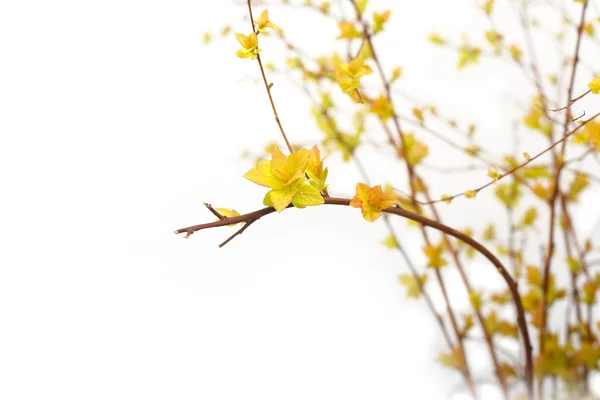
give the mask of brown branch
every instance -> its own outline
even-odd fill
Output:
[[[390,207],[383,210],[383,212],[400,216],[411,220],[423,225],[445,233],[467,244],[481,254],[492,263],[505,281],[508,286],[516,306],[517,314],[517,323],[524,342],[526,358],[526,367],[525,372],[528,385],[532,382],[529,375],[532,371],[532,349],[524,310],[518,289],[517,284],[497,257],[492,253],[483,245],[469,236],[446,225],[398,207]],[[267,207],[249,213],[234,217],[209,223],[196,225],[176,230],[176,234],[186,233],[189,234],[202,230],[227,225],[232,223],[247,222],[254,221],[262,217],[275,212],[275,208]],[[350,206],[350,199],[329,197],[324,197],[325,204],[331,205]]]
[[[374,46],[368,25],[363,19],[358,5],[355,0],[350,0],[356,14],[356,20],[363,26],[363,38],[368,43],[371,55],[375,64],[377,71],[385,90],[386,100],[393,105],[390,82],[386,77]],[[459,332],[453,310],[452,309],[450,303],[440,271],[436,269],[435,273],[447,306],[449,317],[458,339],[458,343],[463,355],[465,362],[465,367],[464,372],[467,385],[472,393],[473,397],[477,397],[473,384],[471,375],[466,357],[463,340]],[[414,166],[408,161],[408,155],[407,146],[404,135],[400,126],[399,119],[394,107],[392,105],[392,120],[398,136],[400,140],[401,150],[405,157],[410,189],[414,207],[418,209],[416,198],[416,190],[415,185],[418,178],[414,170]],[[506,382],[498,364],[493,345],[490,349],[496,373],[505,398],[508,398],[508,392]],[[427,245],[430,245],[429,239],[425,230],[421,229],[423,237]],[[462,269],[457,257],[455,257],[458,269]]]
[[[566,142],[566,139],[575,133],[589,122],[600,116],[600,112],[593,116],[582,123],[574,129],[566,134],[562,138],[555,142],[544,150],[528,160],[523,163],[512,168],[508,170],[499,176],[498,179],[489,182],[473,190],[476,193],[492,185],[497,181],[513,173],[529,164],[553,149],[560,144]],[[443,200],[440,199],[425,203],[426,204],[432,204],[454,199],[465,195],[465,191],[451,196],[447,199]]]
[[[467,359],[467,355],[454,312],[451,306],[450,300],[440,271],[436,268],[435,275],[441,290],[447,310],[450,321],[458,341],[458,345],[465,361],[463,373],[465,378],[466,383],[474,398],[478,398],[477,397]],[[349,0],[352,4],[355,10],[357,22],[361,24],[363,28],[363,38],[368,43],[372,57],[375,63],[378,74],[384,86],[386,99],[389,103],[393,105],[393,101],[391,91],[390,84],[385,75],[383,68],[373,44],[371,35],[367,24],[363,19],[359,8],[354,0]],[[418,208],[417,204],[415,187],[416,177],[413,167],[406,158],[408,154],[405,138],[399,123],[399,119],[394,107],[392,107],[392,117],[393,123],[400,141],[400,150],[405,156],[410,188],[411,188],[411,198],[415,208]],[[430,242],[426,231],[422,228],[422,236],[429,247]],[[382,121],[384,128],[388,126]],[[504,385],[501,386],[505,389]]]
[[[484,335],[485,340],[489,350],[493,365],[503,391],[506,397],[508,396],[507,389],[507,384],[505,376],[501,370],[499,361],[493,341],[491,333],[485,323],[485,321],[480,309],[471,304],[475,315]],[[456,265],[464,285],[468,293],[469,294],[473,293],[473,289],[469,281],[464,268],[460,260],[458,252],[449,239],[447,235],[443,235],[443,239],[446,246],[449,250],[454,262]],[[431,203],[430,207],[436,221],[442,221],[435,206]],[[430,200],[428,190],[424,191],[428,201]]]
[[[223,242],[219,245],[219,248],[221,248],[231,241],[232,240],[237,236],[242,234],[247,228],[255,222],[258,220],[254,219],[245,223],[242,227]]]
[[[257,54],[257,59],[260,69],[263,80],[269,99],[276,122],[279,128],[285,142],[291,154],[294,152],[292,147],[289,141],[282,125],[279,117],[277,111],[271,92],[271,85],[268,83],[264,69],[261,59],[260,54]],[[251,4],[251,0],[247,0],[248,10],[252,27],[254,33],[258,35],[260,33],[256,31],[253,16]]]
[[[564,110],[568,108],[573,104],[591,92],[591,90],[589,90],[587,91],[581,95],[573,99],[569,100],[568,105],[560,108],[555,109],[551,109],[548,111],[556,112]]]
[[[552,192],[552,196],[549,202],[550,212],[549,230],[547,247],[547,251],[543,267],[541,306],[541,321],[539,331],[539,353],[543,355],[544,349],[544,342],[547,324],[547,296],[549,288],[550,274],[551,265],[555,247],[554,242],[556,211],[555,203],[560,190],[559,185],[561,172],[563,168],[563,164],[559,162],[555,153],[553,158],[555,166],[554,187]],[[573,91],[576,73],[578,64],[580,48],[588,1],[584,0],[579,25],[577,28],[577,37],[574,52],[573,64],[566,98],[570,100],[573,96]],[[566,148],[566,139],[569,135],[568,131],[571,103],[569,102],[566,110],[563,128],[563,135],[560,155],[563,160]],[[544,377],[541,376],[538,383],[538,395],[541,400],[543,397],[543,385]],[[590,119],[594,119],[597,115]]]
[[[383,216],[389,233],[395,240],[397,250],[400,252],[410,272],[418,286],[422,294],[426,304],[438,323],[443,336],[449,348],[452,349],[454,345],[442,318],[436,311],[435,307],[415,267],[402,246],[389,221],[388,216],[384,214]],[[345,147],[350,154],[356,165],[364,181],[367,182],[368,178],[365,169],[357,157],[350,145],[346,142],[333,122],[332,118],[329,114],[312,95],[306,85],[299,84],[300,88],[323,117],[332,130],[335,132],[336,140]],[[391,144],[396,146],[389,130],[386,130]]]
[[[212,205],[208,203],[204,203],[204,204],[211,213],[212,213],[220,220],[221,220],[228,218],[222,215],[212,207]]]

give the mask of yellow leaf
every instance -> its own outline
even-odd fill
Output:
[[[362,215],[368,222],[373,222],[379,218],[382,210],[395,205],[396,201],[395,194],[383,191],[381,185],[374,186],[372,188],[365,184],[361,183],[357,183],[356,188],[356,194],[350,203],[350,206],[357,208],[361,208]]]
[[[288,156],[283,155],[279,149],[275,148],[271,159],[270,166],[272,172],[288,185],[292,183],[304,175],[310,157],[310,153],[307,149],[302,149]]]
[[[537,209],[533,206],[528,208],[523,216],[521,224],[525,226],[529,226],[533,224],[537,218]]]
[[[273,207],[280,213],[293,202],[296,207],[301,208],[311,205],[323,204],[323,199],[318,189],[312,186],[313,180],[306,181],[305,176],[311,154],[308,149],[301,149],[288,156],[283,155],[278,148],[274,146],[271,161],[262,161],[259,166],[247,172],[244,177],[255,183],[273,189],[264,196],[263,203],[268,206]],[[312,172],[313,176],[326,178],[326,170],[322,170],[322,165],[318,151],[315,145],[312,150],[313,159]]]
[[[309,155],[309,160],[307,164],[306,172],[312,180],[318,181],[324,183],[327,176],[327,168],[323,169],[323,160],[320,155],[320,151],[317,145],[314,145],[311,149]]]
[[[406,288],[406,293],[408,298],[418,298],[422,295],[421,286],[424,286],[427,280],[427,275],[424,274],[419,276],[416,278],[411,275],[405,275],[403,274],[398,277],[399,282]]]
[[[405,133],[404,136],[404,146],[406,151],[405,158],[408,164],[415,166],[419,164],[428,154],[428,147],[422,142],[415,138],[416,137],[412,134]]]
[[[512,300],[512,296],[510,290],[507,289],[502,292],[498,292],[492,293],[489,300],[500,305],[506,304]]]
[[[589,180],[588,176],[584,173],[577,173],[574,179],[569,188],[568,194],[567,196],[569,200],[573,202],[577,202],[581,193],[589,186]]]
[[[216,211],[221,215],[228,218],[239,216],[240,216],[240,213],[239,212],[235,210],[231,210],[226,208],[216,208],[215,211]],[[231,224],[227,226],[233,226],[237,224],[235,224]]]
[[[542,177],[546,178],[550,178],[551,174],[547,167],[543,166],[536,166],[523,168],[519,171],[520,176],[526,179],[533,179]]]
[[[436,33],[432,33],[428,38],[430,42],[436,45],[444,45],[447,43],[445,39]]]
[[[492,168],[488,168],[488,170],[487,175],[491,178],[496,181],[497,180],[501,177],[501,175],[497,170]]]
[[[472,199],[476,197],[477,192],[473,190],[467,190],[465,193],[465,197],[469,199]]]
[[[387,97],[382,94],[380,94],[379,98],[371,101],[369,111],[370,112],[379,116],[382,121],[386,121],[394,115],[394,110],[392,105],[387,99]]]
[[[369,66],[364,64],[364,58],[357,58],[346,64],[342,63],[336,66],[336,79],[340,87],[344,93],[348,94],[352,93],[360,88],[360,79],[365,75],[371,74],[373,71]]]
[[[480,150],[477,146],[473,145],[467,145],[464,150],[467,154],[474,157],[475,156],[476,156],[479,154]]]
[[[398,243],[393,235],[388,235],[382,242],[386,247],[392,249],[397,248],[399,247]]]
[[[442,258],[443,253],[444,249],[443,243],[436,246],[430,244],[422,247],[423,252],[428,259],[428,267],[436,268],[440,268],[447,265],[447,261]]]
[[[424,118],[423,111],[421,108],[415,107],[412,109],[412,113],[420,122],[424,122]]]
[[[253,32],[247,36],[240,33],[235,33],[236,38],[241,45],[243,45],[241,49],[237,50],[236,55],[241,58],[250,58],[254,60],[261,51],[258,47],[258,36]]]
[[[567,259],[567,263],[571,272],[578,273],[581,268],[581,266],[578,260],[575,258],[571,256],[570,255]]]
[[[223,27],[220,33],[222,37],[228,36],[232,29],[231,28],[229,25],[227,25]]]
[[[264,161],[257,167],[247,172],[244,177],[257,184],[274,189],[280,189],[285,187],[286,183],[277,176],[273,172],[270,167],[270,163],[268,161]]]
[[[591,305],[595,303],[597,289],[598,287],[594,281],[586,281],[583,285],[582,289],[583,295],[581,301],[589,305]]]
[[[593,94],[600,94],[600,76],[591,81],[588,85],[589,89],[591,90]]]
[[[495,239],[496,236],[495,229],[494,225],[490,224],[488,224],[483,233],[483,236],[484,240],[490,241]]]
[[[324,204],[324,199],[319,190],[313,186],[309,184],[305,184],[300,186],[300,187],[295,195],[292,200],[293,205],[298,208],[304,208],[307,206],[314,206]]]
[[[384,25],[388,20],[390,16],[391,12],[390,10],[385,10],[385,11],[381,13],[375,12],[373,14],[373,34],[376,34],[384,29]]]
[[[519,47],[515,46],[517,45],[511,44],[508,49],[512,58],[516,61],[516,62],[521,63],[522,56],[522,52]]]
[[[444,201],[445,203],[450,204],[452,200],[452,196],[447,194],[443,194],[440,198],[440,200]]]
[[[357,30],[353,22],[341,21],[343,22],[338,22],[338,28],[340,29],[340,33],[336,39],[356,39],[362,37],[362,31]]]
[[[501,43],[502,45],[503,36],[498,33],[498,32],[491,30],[487,31],[486,31],[484,35],[487,41],[491,44],[494,49],[495,52],[498,53],[501,51]]]
[[[573,144],[584,144],[593,145],[596,151],[600,151],[600,122],[592,121],[587,123],[582,131],[576,134],[573,139]]]
[[[486,0],[483,6],[483,9],[486,14],[489,15],[492,13],[495,0]]]
[[[269,28],[279,32],[280,30],[276,25],[269,20],[268,10],[266,8],[261,14],[258,19],[255,20],[255,22],[256,30],[261,33],[265,32],[267,28]]]
[[[463,327],[461,331],[461,335],[466,335],[474,325],[474,321],[473,314],[465,314],[464,316],[463,314],[464,323]]]
[[[528,284],[533,286],[536,287],[541,287],[542,283],[542,279],[539,268],[533,265],[528,265],[526,268],[526,280]]]
[[[472,306],[476,311],[480,311],[483,304],[481,292],[472,290],[469,293],[469,299]]]
[[[268,192],[272,206],[279,212],[280,212],[287,208],[292,201],[294,197],[299,191],[300,187],[303,183],[303,178],[302,180],[298,180],[292,184],[277,190],[274,189]]]
[[[481,53],[481,49],[476,47],[472,47],[467,45],[464,45],[458,49],[459,57],[458,68],[459,70],[464,68],[470,64],[475,64],[479,62],[479,57]]]
[[[360,14],[363,14],[366,8],[368,1],[369,0],[355,0],[355,3]]]
[[[457,346],[452,349],[451,352],[443,352],[439,353],[438,357],[438,361],[444,366],[450,368],[456,369],[462,371],[464,371],[466,367],[465,359],[461,348]]]
[[[324,14],[328,14],[329,10],[331,6],[331,3],[327,1],[323,1],[319,6],[319,10]]]

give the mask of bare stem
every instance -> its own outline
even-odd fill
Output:
[[[283,138],[291,154],[294,152],[292,147],[289,141],[282,125],[279,117],[277,111],[271,92],[272,84],[268,83],[264,69],[261,59],[260,54],[257,54],[257,59],[260,69],[263,80],[269,99],[276,122],[279,128]],[[251,4],[251,0],[247,0],[248,10],[252,27],[254,33],[258,34],[260,33],[256,31],[254,21]]]

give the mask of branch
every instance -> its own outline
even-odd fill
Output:
[[[281,123],[277,111],[274,101],[272,97],[271,90],[272,85],[268,83],[265,73],[263,65],[261,59],[260,54],[257,54],[257,59],[260,69],[264,84],[267,92],[274,116],[284,140],[291,154],[294,152]],[[253,32],[257,35],[260,33],[256,31],[254,21],[251,4],[251,0],[247,0],[247,4],[249,13],[250,21],[252,26]]]
[[[567,106],[555,109],[551,109],[548,111],[556,112],[564,110],[568,108],[573,104],[591,92],[591,90],[589,90],[587,91],[581,95],[573,99],[569,100]]]
[[[446,225],[398,207],[390,207],[383,210],[383,212],[400,216],[417,222],[424,226],[429,227],[447,234],[469,245],[486,258],[494,265],[508,286],[515,304],[517,313],[517,323],[524,342],[526,361],[525,373],[528,386],[532,383],[533,360],[532,359],[532,347],[525,317],[525,313],[520,295],[518,291],[517,283],[511,276],[500,260],[483,245],[467,235]],[[248,222],[254,222],[262,217],[275,212],[275,208],[267,207],[246,214],[217,221],[211,223],[201,224],[179,229],[174,232],[177,234],[186,233],[189,235],[195,232],[206,229],[228,225],[233,223]],[[350,200],[344,198],[324,197],[325,204],[331,205],[350,206]]]
[[[566,139],[575,133],[584,126],[591,121],[600,116],[600,112],[590,118],[581,123],[581,124],[571,131],[567,133],[560,139],[533,157],[519,165],[516,166],[500,175],[496,180],[493,180],[473,190],[476,194],[480,191],[492,185],[497,181],[507,176],[512,174],[518,170],[526,166],[551,150],[560,144],[566,141]],[[463,192],[448,197],[443,200],[441,199],[435,200],[428,202],[422,204],[432,204],[444,201],[452,200],[455,198],[463,196],[467,192]]]
[[[237,236],[242,234],[250,225],[257,221],[257,218],[246,223],[237,231],[227,239],[219,245],[219,248],[221,248],[231,241],[232,240]]]
[[[220,220],[221,220],[228,218],[222,215],[213,208],[211,204],[207,203],[204,203],[204,204],[211,213],[212,213]]]

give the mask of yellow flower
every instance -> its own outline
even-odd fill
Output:
[[[243,48],[236,50],[236,55],[241,58],[250,58],[253,60],[257,58],[257,56],[261,51],[258,47],[258,37],[254,32],[247,36],[239,33],[235,33],[236,38]]]

